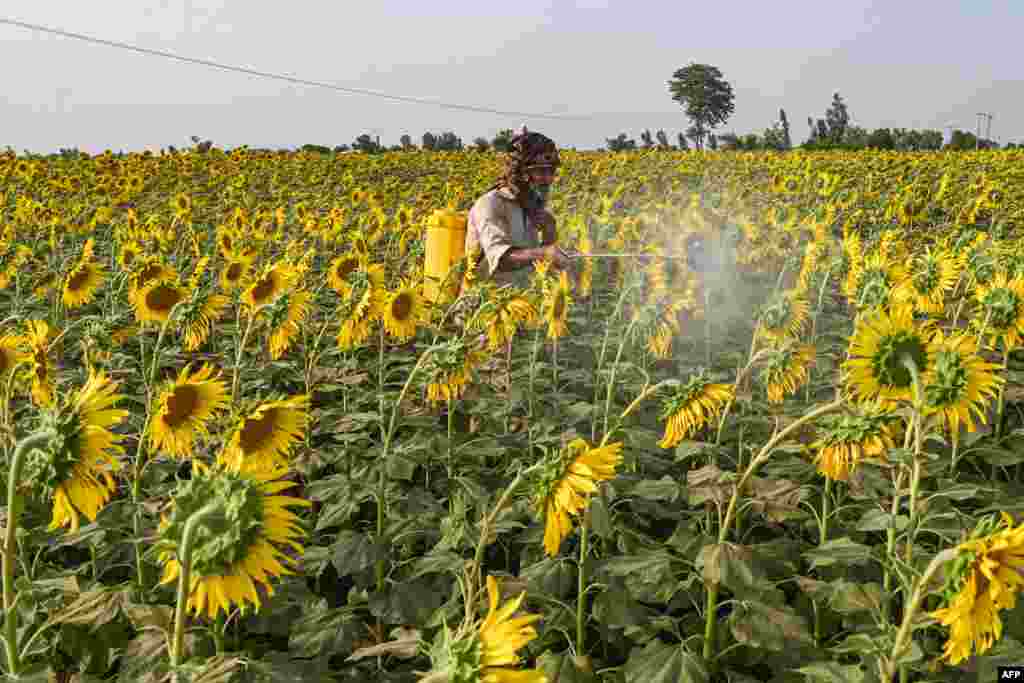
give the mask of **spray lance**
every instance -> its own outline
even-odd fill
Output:
[[[699,235],[693,235],[687,239],[687,254],[656,254],[641,252],[605,252],[585,253],[574,250],[565,250],[559,247],[562,254],[571,261],[582,259],[604,259],[627,258],[686,260],[689,268],[696,272],[705,272],[710,264],[705,248],[704,240]]]

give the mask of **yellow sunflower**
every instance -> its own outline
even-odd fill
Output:
[[[488,340],[488,348],[493,352],[505,347],[514,337],[520,325],[534,321],[536,317],[536,310],[526,297],[522,296],[513,287],[502,287],[492,292],[492,307],[487,309],[481,316],[480,323],[486,333]]]
[[[30,391],[33,402],[38,406],[44,407],[52,405],[54,398],[54,389],[55,381],[53,364],[50,358],[49,347],[56,334],[45,321],[37,320],[31,320],[26,323],[27,331],[24,338],[28,348],[28,359],[26,371],[26,378],[30,384]]]
[[[548,288],[543,304],[544,318],[548,324],[548,330],[547,334],[549,339],[558,339],[568,334],[568,311],[573,302],[568,276],[565,271],[561,271],[553,286]]]
[[[555,454],[548,462],[536,487],[535,500],[538,513],[544,519],[545,527],[544,542],[545,552],[550,556],[556,555],[563,541],[572,529],[571,517],[579,515],[586,508],[588,496],[598,490],[598,482],[610,480],[615,476],[615,468],[622,462],[622,443],[617,443],[591,448],[582,438],[576,438]]]
[[[251,267],[251,262],[247,259],[235,256],[227,258],[224,265],[221,270],[219,278],[219,283],[222,290],[226,293],[234,291],[247,276]]]
[[[999,521],[989,517],[981,521],[969,540],[957,546],[957,558],[946,566],[946,584],[943,597],[943,607],[932,612],[931,616],[949,629],[949,636],[944,648],[942,659],[953,665],[958,664],[971,656],[985,654],[1002,635],[1002,622],[999,611],[1016,607],[1017,596],[1024,585],[1024,577],[1020,573],[1024,566],[1024,527],[1015,526],[1011,517],[1004,512]]]
[[[189,292],[174,280],[158,280],[145,286],[138,292],[133,301],[136,320],[141,323],[149,322],[162,324],[168,321],[174,307],[188,298]]]
[[[430,354],[424,364],[424,375],[427,379],[427,398],[432,404],[444,403],[450,400],[461,398],[472,378],[474,370],[479,366],[483,359],[483,354],[462,339],[455,339],[450,341],[442,348]]]
[[[238,467],[243,463],[266,464],[286,464],[291,449],[301,439],[309,420],[309,400],[307,396],[299,395],[287,399],[264,402],[260,404],[239,419],[218,459],[228,465]]]
[[[255,277],[253,281],[242,295],[242,300],[252,312],[265,305],[272,303],[293,285],[296,279],[294,269],[283,263],[266,266],[262,273]]]
[[[4,334],[0,336],[0,382],[6,382],[10,374],[15,371],[18,366],[28,358],[22,351],[21,348],[24,341],[19,335]]]
[[[133,270],[137,261],[141,259],[143,254],[143,250],[139,244],[133,241],[129,241],[122,244],[119,250],[118,263],[123,271],[129,272]]]
[[[386,332],[401,342],[405,342],[415,336],[418,323],[422,322],[425,311],[425,302],[418,286],[410,282],[403,282],[395,291],[387,294],[383,307],[382,319]]]
[[[786,396],[794,394],[798,389],[808,381],[810,367],[815,363],[815,346],[808,344],[800,344],[795,342],[786,344],[772,351],[767,362],[761,373],[761,377],[766,387],[769,404],[781,404]]]
[[[158,258],[152,257],[137,262],[135,269],[131,272],[128,298],[134,307],[139,294],[148,286],[162,282],[172,282],[177,280],[178,276],[177,272],[174,268],[163,263]]]
[[[891,303],[907,276],[906,269],[896,261],[888,258],[880,251],[867,256],[861,261],[851,261],[850,268],[842,290],[849,303],[859,309],[870,309],[883,307]]]
[[[946,298],[956,287],[963,261],[949,252],[926,249],[923,253],[916,256],[912,260],[910,276],[905,278],[899,286],[894,298],[901,303],[911,303],[918,312],[930,315],[939,315],[944,312]]]
[[[115,490],[116,484],[112,474],[121,467],[115,455],[124,452],[119,444],[126,436],[109,431],[128,416],[128,411],[112,407],[124,397],[115,393],[118,385],[102,372],[91,372],[87,382],[56,410],[44,413],[42,427],[56,431],[58,438],[48,447],[34,453],[26,464],[26,478],[52,495],[53,508],[50,530],[68,526],[72,532],[78,532],[80,514],[93,522]]]
[[[925,387],[926,410],[938,414],[943,425],[949,430],[954,443],[958,441],[961,425],[965,425],[968,432],[975,432],[975,415],[983,425],[986,421],[986,403],[998,395],[999,388],[1006,380],[998,374],[1001,367],[997,364],[988,362],[979,356],[974,336],[966,334],[957,334],[947,337],[939,330],[933,340],[935,345],[934,362]]]
[[[686,384],[681,384],[672,395],[664,402],[661,418],[665,423],[665,431],[659,446],[664,449],[673,448],[719,415],[725,406],[733,397],[733,386],[724,384],[713,383],[701,373],[690,378]]]
[[[531,624],[542,618],[540,614],[529,614],[517,617],[512,617],[519,609],[525,596],[525,591],[515,598],[499,607],[500,590],[497,581],[489,574],[486,582],[489,598],[489,612],[478,628],[479,648],[480,683],[547,683],[547,678],[543,671],[538,669],[523,670],[511,669],[520,663],[519,650],[538,636]]]
[[[193,294],[192,298],[183,305],[179,317],[179,327],[183,333],[183,349],[189,352],[196,351],[206,342],[212,332],[213,326],[222,316],[230,301],[226,296],[207,292],[203,293],[196,289]]]
[[[335,258],[331,263],[328,270],[327,276],[329,284],[334,291],[343,296],[347,294],[351,286],[347,281],[349,275],[360,268],[361,264],[361,258],[353,255],[342,255]]]
[[[890,408],[900,401],[911,401],[913,397],[912,375],[905,363],[905,359],[913,360],[923,383],[932,369],[936,346],[933,340],[934,327],[927,322],[918,323],[914,319],[912,306],[900,305],[890,311],[875,309],[858,317],[849,348],[849,359],[842,364],[846,373],[845,382],[854,396],[862,400],[880,400]]]
[[[1024,278],[1018,277],[1011,279],[1005,271],[999,270],[988,284],[978,284],[975,295],[981,309],[975,322],[990,338],[990,344],[994,347],[997,340],[1001,340],[1005,351],[1018,347],[1024,335]]]
[[[216,507],[208,522],[200,525],[194,537],[187,610],[215,619],[221,611],[230,615],[234,606],[258,610],[261,606],[260,588],[273,595],[272,579],[291,574],[297,561],[291,553],[302,554],[304,533],[299,517],[288,508],[310,506],[307,500],[277,494],[296,484],[283,478],[289,472],[284,468],[269,468],[253,463],[244,463],[238,467],[227,467],[220,463],[211,468],[193,460],[194,466],[191,479],[180,482],[174,494],[170,513],[162,516],[159,531],[162,541],[158,544],[159,560],[164,566],[162,585],[178,580],[181,571],[178,556],[185,524],[192,514],[212,503]]]
[[[194,373],[188,365],[180,372],[176,380],[167,383],[156,399],[149,431],[152,446],[157,450],[179,458],[186,458],[192,454],[197,437],[209,437],[208,424],[215,415],[228,407],[228,391],[218,372],[215,376],[213,367],[205,364]]]
[[[104,281],[104,273],[102,265],[94,263],[87,259],[83,259],[72,268],[65,277],[63,285],[62,300],[65,307],[69,309],[74,309],[91,302]]]
[[[791,291],[781,295],[764,308],[759,319],[759,334],[772,342],[778,343],[791,338],[798,338],[804,330],[808,319],[809,305],[805,298],[795,291]]]
[[[283,294],[272,306],[268,317],[269,321],[270,333],[268,344],[272,359],[277,360],[289,349],[309,313],[312,296],[308,291],[300,290]]]
[[[859,410],[841,415],[827,415],[822,417],[818,425],[821,435],[809,448],[815,453],[814,462],[820,474],[834,481],[846,481],[859,463],[865,459],[873,457],[884,458],[889,450],[897,445],[894,440],[895,418],[884,406],[867,404],[861,406]]]

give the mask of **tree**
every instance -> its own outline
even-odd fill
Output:
[[[646,149],[650,149],[654,147],[654,140],[652,135],[649,129],[645,129],[641,134],[642,146]]]
[[[887,128],[878,128],[871,133],[868,139],[868,147],[873,149],[888,150],[893,150],[897,148],[896,141],[892,132]]]
[[[720,143],[723,150],[736,150],[740,149],[741,142],[739,137],[733,132],[728,132],[721,135],[719,138]]]
[[[718,149],[718,139],[714,133],[708,133],[708,146],[710,150],[715,151]]]
[[[687,138],[681,131],[677,136],[678,149],[682,151],[688,150],[689,146],[687,142]]]
[[[658,142],[659,149],[666,150],[671,149],[671,145],[668,140],[667,133],[663,130],[659,129],[655,135]]]
[[[621,133],[615,138],[606,139],[606,146],[609,151],[616,152],[636,149],[636,143],[634,139],[628,138],[626,133]]]
[[[463,143],[461,138],[457,136],[454,132],[447,131],[436,137],[435,150],[452,151],[458,151],[463,149]]]
[[[964,151],[975,149],[978,144],[976,136],[968,131],[962,131],[957,129],[952,131],[952,135],[949,143],[946,147],[947,149]]]
[[[847,106],[838,92],[834,92],[833,99],[831,105],[825,114],[825,120],[828,130],[828,138],[831,143],[837,145],[843,143],[843,137],[849,124],[849,115]]]
[[[514,131],[511,129],[504,129],[499,131],[490,144],[496,151],[505,152],[509,151],[511,139],[514,135]]]
[[[400,138],[400,145],[403,150],[408,150],[412,149],[413,145],[411,137],[407,134],[403,134]]]
[[[383,150],[378,141],[368,134],[364,133],[357,137],[352,146],[353,150],[372,154],[383,151]]]
[[[732,86],[724,80],[719,69],[711,65],[692,63],[672,73],[674,78],[667,82],[673,99],[683,106],[687,117],[691,120],[694,134],[689,136],[693,139],[698,149],[702,149],[705,138],[712,129],[724,123],[734,111],[734,97]]]
[[[490,147],[490,143],[486,138],[482,137],[478,137],[474,139],[473,143],[476,149],[480,151],[487,151]]]
[[[782,132],[782,137],[783,149],[788,150],[792,148],[792,142],[789,123],[784,109],[780,109],[780,125]]]
[[[422,139],[422,148],[425,150],[430,150],[432,151],[436,149],[437,139],[432,133],[428,131],[423,134]]]
[[[342,144],[335,147],[334,147],[333,151],[336,153],[346,152],[350,149],[348,145],[346,145]]]

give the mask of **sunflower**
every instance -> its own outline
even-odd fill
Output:
[[[170,318],[171,313],[176,305],[187,300],[189,294],[187,290],[175,281],[167,280],[158,280],[139,290],[133,301],[135,312],[136,320],[141,323],[151,322],[161,324],[166,323]]]
[[[183,218],[187,216],[192,212],[193,206],[191,198],[182,192],[171,199],[171,205],[175,212],[176,217]]]
[[[330,264],[327,275],[329,285],[340,295],[346,296],[351,286],[347,281],[350,274],[359,269],[361,265],[361,259],[353,255],[342,255],[335,258]]]
[[[576,438],[555,454],[548,460],[536,488],[535,501],[538,514],[545,520],[544,549],[549,556],[554,556],[571,529],[571,516],[579,515],[587,506],[587,497],[598,490],[597,483],[612,479],[615,475],[615,468],[622,462],[622,443],[617,443],[591,448],[582,438]]]
[[[680,329],[679,314],[684,308],[685,301],[678,299],[672,300],[665,297],[641,307],[633,313],[633,317],[639,333],[646,336],[646,348],[655,358],[662,359],[668,358],[671,351],[673,339]]]
[[[851,260],[849,270],[842,290],[850,304],[860,309],[869,309],[883,307],[889,304],[907,276],[905,268],[895,261],[889,259],[881,252],[868,255],[862,260]]]
[[[809,370],[815,360],[815,346],[808,344],[788,343],[783,346],[773,350],[761,374],[761,378],[766,387],[769,404],[781,404],[786,395],[794,394],[798,388],[807,382],[809,378]]]
[[[440,349],[430,354],[424,364],[424,375],[427,379],[427,397],[430,402],[436,404],[459,398],[463,395],[472,377],[474,369],[483,361],[483,355],[462,339],[455,339],[448,342]]]
[[[25,338],[28,348],[27,379],[30,383],[30,391],[33,402],[38,406],[46,407],[52,405],[54,398],[54,387],[55,381],[54,370],[49,353],[50,342],[57,336],[45,321],[37,320],[29,320],[27,324],[27,330]]]
[[[249,259],[238,256],[232,256],[226,258],[225,264],[222,268],[219,278],[220,287],[225,293],[229,293],[235,290],[249,273],[251,262]]]
[[[118,263],[122,270],[130,272],[134,267],[136,262],[142,257],[143,251],[140,245],[136,242],[132,241],[124,242],[120,247],[118,257]]]
[[[191,479],[180,481],[174,494],[170,513],[162,516],[159,531],[162,540],[157,547],[159,559],[164,566],[162,585],[179,579],[181,568],[177,555],[187,521],[193,513],[213,503],[216,511],[205,524],[200,524],[194,537],[187,609],[213,619],[222,611],[229,615],[235,605],[245,609],[249,602],[256,611],[262,606],[258,584],[273,596],[272,579],[292,573],[296,560],[287,550],[300,554],[304,551],[300,542],[304,535],[300,520],[289,508],[311,505],[307,500],[277,494],[295,484],[282,478],[288,473],[285,468],[266,468],[253,463],[244,463],[237,467],[227,467],[220,463],[211,468],[195,460]]]
[[[346,282],[349,287],[347,294],[343,295],[339,309],[340,325],[337,340],[339,347],[343,350],[350,350],[364,343],[369,336],[374,321],[384,313],[384,273],[382,264],[375,264],[361,267],[348,275]]]
[[[666,423],[663,438],[659,443],[660,447],[665,449],[672,448],[717,417],[723,408],[733,397],[733,387],[725,384],[713,383],[701,373],[690,378],[686,384],[681,384],[674,393],[664,402],[661,417]]]
[[[896,446],[893,436],[896,418],[882,404],[865,404],[856,412],[840,415],[827,415],[821,418],[818,429],[822,435],[809,447],[815,452],[814,461],[821,474],[835,481],[846,481],[859,463],[866,458],[885,457],[889,449]]]
[[[186,458],[192,454],[197,436],[206,438],[209,434],[207,426],[216,413],[228,408],[227,388],[211,366],[204,364],[199,370],[193,373],[190,366],[186,366],[179,374],[176,380],[167,383],[157,398],[149,430],[151,442],[155,449],[179,458]]]
[[[10,374],[15,371],[18,366],[28,358],[21,349],[24,340],[19,335],[4,334],[0,336],[0,381],[6,382]]]
[[[255,277],[253,281],[242,295],[242,301],[248,306],[250,310],[254,311],[265,305],[271,304],[295,283],[296,275],[293,268],[284,263],[279,263],[266,266],[262,273]]]
[[[283,295],[270,306],[269,320],[270,334],[268,343],[272,359],[277,360],[290,348],[309,312],[312,295],[306,290],[297,290]]]
[[[808,317],[809,305],[806,299],[795,290],[781,294],[765,307],[760,316],[759,321],[760,335],[773,342],[780,342],[786,339],[799,337],[806,325]]]
[[[946,296],[956,287],[963,261],[947,251],[934,251],[926,248],[925,252],[913,258],[911,266],[912,270],[910,276],[904,279],[894,297],[896,301],[903,303],[911,303],[918,312],[930,315],[938,315],[944,312]]]
[[[102,285],[105,277],[102,265],[92,262],[91,258],[91,249],[87,249],[81,260],[69,271],[64,279],[62,297],[62,302],[67,309],[74,309],[91,302]],[[88,244],[92,244],[91,238]]]
[[[135,306],[138,295],[150,285],[162,282],[172,282],[178,279],[177,271],[172,267],[166,265],[155,257],[148,257],[136,262],[136,268],[131,272],[128,299]]]
[[[913,392],[911,372],[905,364],[908,359],[914,362],[923,383],[932,368],[935,345],[933,341],[934,327],[928,323],[915,323],[913,309],[910,305],[898,305],[890,311],[878,309],[858,317],[849,348],[849,359],[842,364],[846,374],[845,380],[854,396],[863,400],[878,399],[891,408],[897,401],[911,401]]]
[[[117,385],[104,373],[91,371],[88,380],[57,409],[44,414],[42,424],[43,429],[52,429],[58,436],[46,447],[33,451],[26,462],[25,478],[51,495],[53,504],[50,530],[68,526],[73,533],[78,531],[80,514],[92,522],[109,499],[117,486],[112,475],[121,467],[115,455],[124,451],[119,444],[125,437],[109,430],[128,417],[128,411],[112,407],[124,397],[116,393]]]
[[[565,336],[568,332],[567,320],[568,316],[568,310],[573,303],[567,271],[562,270],[554,284],[547,289],[546,295],[543,303],[544,317],[548,324],[548,339],[557,339]]]
[[[261,403],[241,417],[237,422],[217,460],[234,467],[247,463],[260,464],[285,464],[292,448],[301,438],[309,420],[309,397],[302,395],[284,399]]]
[[[1024,585],[1020,570],[1024,568],[1024,527],[1015,526],[1011,517],[1004,512],[999,520],[989,517],[979,523],[969,540],[957,546],[957,557],[946,566],[946,582],[943,598],[943,606],[929,615],[951,630],[941,658],[954,666],[974,654],[982,655],[1002,636],[1002,621],[998,611],[1015,608],[1018,593]]]
[[[488,350],[496,351],[502,348],[512,340],[521,324],[533,322],[537,315],[535,309],[528,299],[511,287],[506,286],[492,291],[492,297],[491,306],[481,315],[480,323],[486,333],[488,340]]]
[[[1001,339],[1005,350],[1010,350],[1019,346],[1024,335],[1024,278],[1018,277],[1011,279],[1005,271],[997,271],[989,284],[978,284],[975,296],[981,307],[981,322],[975,321],[990,338],[990,343],[994,346],[997,340]]]
[[[939,330],[933,339],[936,347],[932,371],[925,387],[925,401],[927,412],[938,414],[942,423],[950,432],[954,443],[958,441],[961,424],[966,425],[968,432],[975,432],[974,415],[984,424],[986,420],[985,404],[997,395],[999,388],[1006,380],[998,374],[1000,366],[986,361],[976,354],[978,350],[973,335],[957,334],[946,337]]]
[[[410,282],[403,282],[395,291],[387,294],[383,307],[383,322],[386,332],[401,342],[405,342],[412,338],[416,333],[417,324],[422,321],[426,306],[419,287]]]

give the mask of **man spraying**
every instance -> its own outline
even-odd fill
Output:
[[[524,288],[528,286],[530,266],[539,260],[548,260],[557,269],[567,269],[571,261],[556,244],[556,229],[554,217],[544,208],[560,164],[557,148],[553,141],[540,133],[529,132],[524,125],[510,142],[510,151],[503,176],[498,183],[476,201],[469,212],[465,248],[467,254],[481,252],[476,274],[481,280],[490,279],[500,284],[512,284]]]

